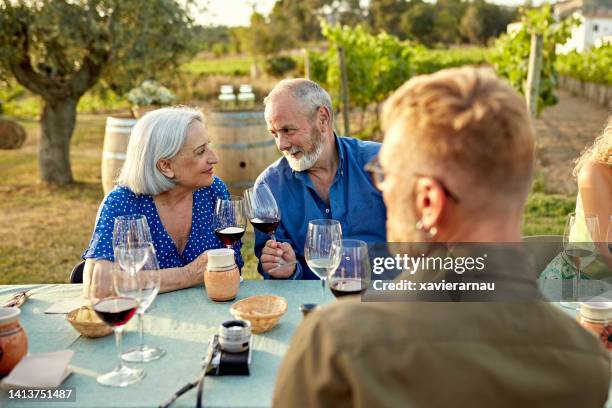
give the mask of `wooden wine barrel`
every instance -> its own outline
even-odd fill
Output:
[[[215,174],[225,182],[231,194],[242,195],[243,191],[252,186],[255,180],[262,171],[277,159],[280,155],[273,138],[268,132],[263,111],[251,111],[245,112],[231,111],[229,112],[211,112],[207,118],[207,127],[213,150],[219,158],[219,162],[215,167]]]
[[[136,122],[136,119],[124,118],[108,117],[106,122],[105,135],[103,147],[101,170],[101,174],[104,193],[105,195],[113,189],[115,180],[119,174],[125,160],[127,146],[132,129]]]

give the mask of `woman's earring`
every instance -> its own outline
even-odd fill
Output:
[[[420,220],[418,221],[417,221],[415,226],[418,231],[421,231],[427,235],[430,239],[434,238],[437,234],[438,232],[437,227],[433,226],[429,230],[425,230],[424,223]]]

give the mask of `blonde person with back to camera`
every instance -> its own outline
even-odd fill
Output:
[[[126,160],[117,181],[117,185],[104,199],[99,208],[91,240],[83,256],[86,261],[84,272],[84,289],[87,293],[91,273],[95,265],[110,273],[114,258],[112,241],[115,217],[125,215],[142,214],[146,217],[159,264],[161,281],[161,293],[189,287],[203,283],[203,273],[207,264],[206,250],[225,247],[214,232],[212,223],[216,198],[228,198],[229,194],[225,184],[214,175],[214,167],[218,160],[211,147],[202,112],[188,107],[170,107],[149,112],[140,119],[132,130],[126,154]],[[241,243],[234,245],[236,263],[242,268],[243,262],[240,253]]]
[[[502,274],[527,296],[520,301],[460,302],[363,302],[358,298],[337,302],[310,314],[297,330],[279,371],[273,400],[276,407],[456,407],[485,408],[548,407],[553,408],[602,407],[607,399],[610,377],[610,356],[595,337],[559,308],[543,301],[537,290],[535,275],[528,266],[518,245],[503,262],[489,260],[488,268]],[[387,231],[389,242],[421,242],[431,246],[437,243],[520,243],[522,233],[522,215],[531,184],[534,161],[534,133],[529,115],[522,97],[488,68],[462,67],[413,78],[397,90],[384,104],[382,124],[385,135],[379,158],[368,166],[382,192],[388,212]]]

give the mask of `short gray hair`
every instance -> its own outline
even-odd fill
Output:
[[[199,109],[179,106],[154,110],[146,114],[138,120],[131,133],[127,149],[125,162],[117,181],[118,185],[126,186],[136,194],[157,195],[174,188],[177,184],[173,180],[164,175],[157,167],[158,161],[162,159],[170,160],[179,152],[186,140],[189,127],[195,120],[205,124],[204,114]]]
[[[320,85],[313,81],[302,78],[286,79],[281,81],[275,86],[264,100],[265,105],[278,94],[282,92],[287,91],[301,104],[309,115],[313,115],[319,107],[323,106],[327,107],[330,113],[330,125],[333,125],[334,113],[330,96],[327,91],[323,89]]]

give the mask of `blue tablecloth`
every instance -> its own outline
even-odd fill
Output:
[[[197,377],[201,367],[201,360],[206,351],[207,342],[222,321],[233,318],[229,311],[232,302],[216,303],[209,300],[202,286],[159,295],[151,309],[145,315],[145,343],[165,348],[167,354],[161,359],[141,365],[146,370],[146,377],[140,382],[125,388],[108,388],[97,384],[95,377],[114,368],[116,361],[114,335],[96,339],[80,337],[63,315],[50,315],[43,312],[52,304],[63,299],[81,296],[81,285],[53,285],[36,292],[22,307],[21,323],[29,337],[29,353],[47,352],[64,349],[74,350],[75,355],[71,363],[74,372],[61,386],[76,388],[76,402],[54,402],[45,404],[55,407],[156,407],[182,386]],[[254,336],[251,376],[207,377],[205,382],[204,407],[237,407],[270,406],[278,367],[296,328],[302,319],[298,306],[303,303],[326,303],[334,300],[329,290],[323,292],[319,281],[245,281],[241,285],[237,300],[257,294],[276,294],[288,300],[288,311],[277,326],[269,332]],[[123,345],[124,350],[138,344],[137,319],[133,318],[125,329]],[[0,391],[0,407],[27,407],[42,406],[40,402],[9,400],[6,391]],[[0,286],[0,305],[18,291],[30,289],[37,285]],[[196,394],[193,390],[176,401],[175,406],[194,407]]]

